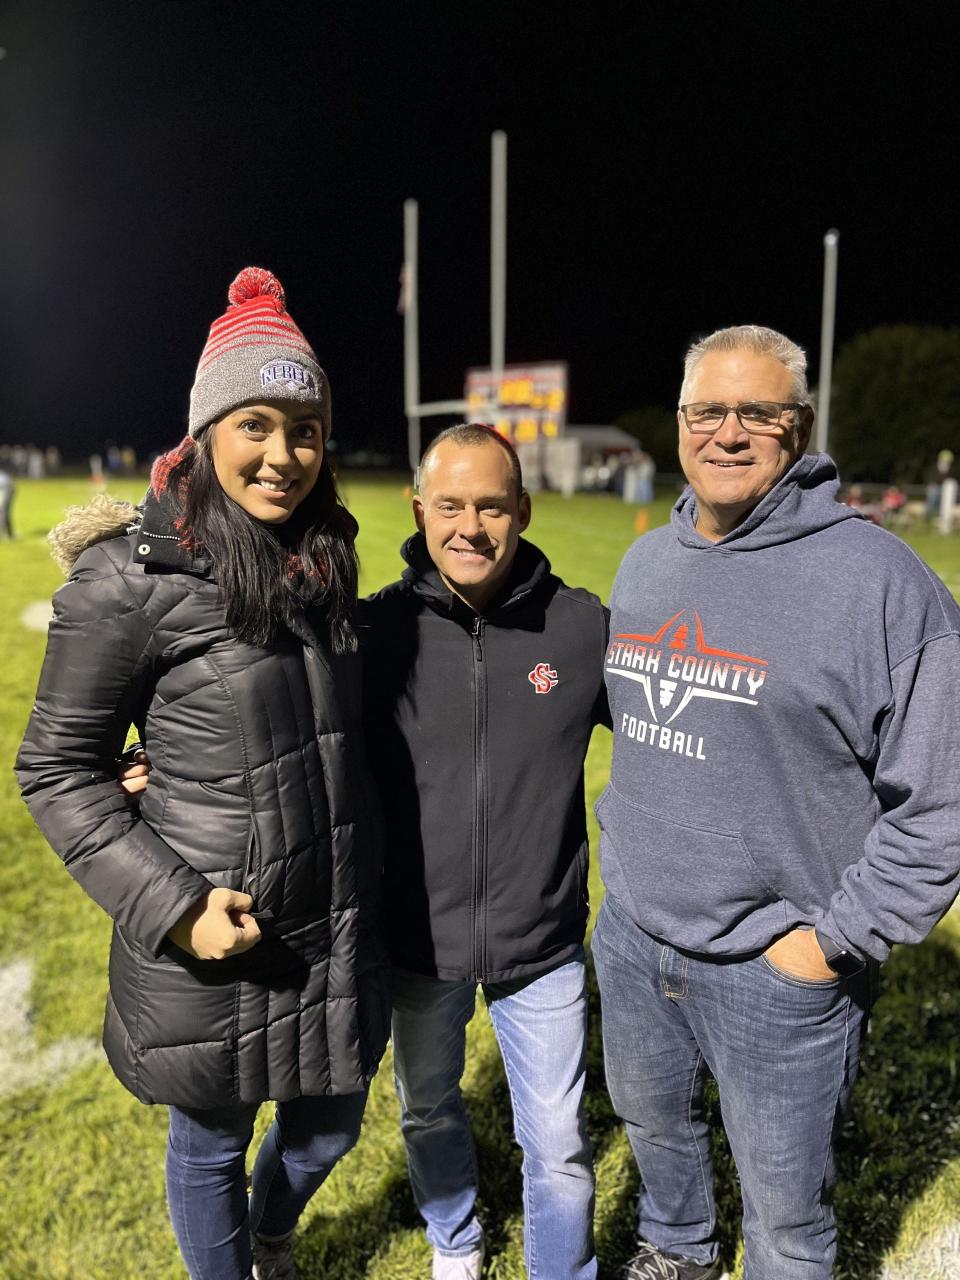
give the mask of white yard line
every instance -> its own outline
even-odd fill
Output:
[[[901,1264],[884,1266],[877,1280],[960,1280],[960,1221],[943,1229],[921,1245],[919,1249]]]
[[[75,1069],[100,1056],[102,1050],[93,1039],[65,1038],[43,1049],[38,1048],[30,1016],[30,992],[32,984],[32,964],[25,959],[0,968],[0,1096],[9,1095],[37,1085],[54,1085]]]
[[[32,603],[26,606],[20,614],[20,622],[26,629],[45,633],[48,629],[49,624],[53,617],[53,608],[49,599]]]

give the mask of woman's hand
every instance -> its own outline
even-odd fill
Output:
[[[122,788],[136,806],[140,795],[146,788],[148,784],[149,766],[149,759],[143,748],[137,750],[132,759],[132,763],[128,761],[122,761],[118,773],[118,779]]]
[[[776,967],[796,977],[820,981],[837,978],[836,972],[827,964],[813,929],[796,928],[789,933],[776,940],[765,952],[767,959]]]
[[[219,960],[251,949],[262,937],[257,923],[249,913],[253,901],[250,895],[225,888],[215,888],[188,910],[168,932],[169,939],[182,950],[197,958]]]

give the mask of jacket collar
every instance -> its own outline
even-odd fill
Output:
[[[157,494],[150,488],[141,504],[142,518],[136,534],[137,543],[134,554],[134,561],[147,567],[189,573],[201,577],[211,577],[212,563],[209,558],[194,551],[178,529],[179,509],[169,489]]]

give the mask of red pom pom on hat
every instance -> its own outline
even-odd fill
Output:
[[[240,272],[230,286],[228,292],[228,301],[231,306],[239,306],[258,297],[269,296],[275,300],[278,311],[284,308],[285,302],[284,289],[275,275],[265,269],[257,267],[247,267]]]

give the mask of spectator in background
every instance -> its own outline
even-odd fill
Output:
[[[892,484],[885,489],[881,497],[880,506],[884,523],[889,523],[903,508],[907,501],[907,495],[898,485]]]
[[[625,468],[623,496],[626,501],[646,505],[652,502],[654,497],[653,480],[656,468],[653,458],[639,446],[630,456]]]
[[[931,521],[936,518],[940,510],[944,481],[953,474],[954,453],[948,449],[944,449],[939,452],[935,461],[928,469],[926,474],[925,517]]]
[[[0,537],[5,536],[10,539],[14,537],[12,525],[11,511],[15,490],[14,482],[12,474],[4,468],[0,468]]]
[[[882,524],[882,511],[879,504],[868,502],[865,497],[862,486],[858,483],[851,484],[845,494],[841,493],[840,498],[843,503],[859,513],[865,519],[875,524]]]

